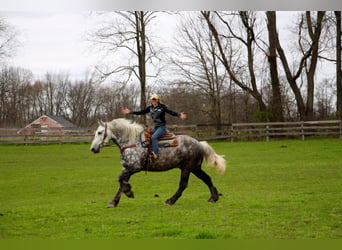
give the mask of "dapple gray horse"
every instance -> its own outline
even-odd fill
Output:
[[[115,119],[110,122],[99,122],[99,126],[96,131],[90,148],[93,153],[99,153],[102,147],[111,140],[119,147],[121,154],[121,162],[123,169],[118,179],[120,186],[117,193],[107,207],[117,207],[122,193],[126,194],[127,197],[134,198],[134,194],[128,182],[132,174],[142,171],[164,171],[179,167],[181,171],[181,176],[178,191],[164,203],[168,205],[173,205],[182,194],[188,183],[190,173],[192,173],[204,182],[209,188],[211,195],[208,201],[213,203],[219,200],[219,194],[211,179],[201,168],[204,157],[208,165],[214,166],[219,173],[224,173],[226,166],[226,162],[223,156],[217,155],[211,146],[205,142],[199,142],[190,136],[182,135],[177,135],[178,146],[174,147],[160,148],[160,154],[158,159],[150,161],[147,148],[143,147],[139,141],[139,137],[144,130],[143,126],[127,119],[120,118]]]

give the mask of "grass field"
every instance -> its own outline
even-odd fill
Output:
[[[210,143],[219,154],[225,154],[228,161],[227,172],[222,176],[215,173],[214,169],[203,167],[212,178],[219,191],[223,194],[217,204],[206,203],[210,195],[206,186],[194,176],[190,177],[189,186],[175,205],[171,207],[164,205],[164,201],[174,194],[178,186],[180,171],[176,169],[161,173],[138,173],[130,179],[136,199],[129,199],[123,196],[118,207],[113,209],[106,209],[107,203],[114,195],[118,188],[117,177],[121,170],[118,148],[110,147],[106,148],[99,154],[94,155],[89,150],[89,144],[13,145],[0,145],[0,238],[5,239],[196,239],[273,239],[342,238],[342,141],[337,139],[313,139],[305,141],[296,140],[263,142],[222,142]]]

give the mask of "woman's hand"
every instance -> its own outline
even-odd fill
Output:
[[[123,108],[122,111],[123,114],[129,114],[130,112],[131,111],[127,108]]]
[[[187,117],[186,113],[182,112],[180,114],[180,118],[183,120],[187,118]]]

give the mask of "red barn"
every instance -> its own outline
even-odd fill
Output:
[[[77,129],[77,126],[68,121],[61,117],[49,115],[44,115],[29,124],[24,128],[19,130],[17,133],[20,134],[32,134],[30,135],[37,134],[47,133],[52,134],[65,134],[74,130]]]

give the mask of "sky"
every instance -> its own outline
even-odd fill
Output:
[[[15,50],[15,55],[7,60],[9,65],[20,67],[31,70],[36,78],[41,78],[45,76],[46,72],[53,73],[59,73],[61,72],[70,74],[72,78],[83,78],[88,72],[92,72],[95,66],[102,62],[103,59],[94,46],[87,38],[87,34],[101,24],[102,16],[90,11],[60,11],[56,12],[42,11],[9,11],[5,12],[0,12],[0,17],[5,18],[6,22],[14,27],[18,32],[19,47]],[[176,27],[176,23],[170,15],[165,14],[159,21],[157,28],[158,39],[163,43],[169,41]]]
[[[47,72],[52,73],[68,73],[72,79],[84,79],[87,73],[91,73],[96,65],[103,62],[104,58],[93,48],[94,46],[86,38],[86,34],[101,23],[101,16],[89,11],[62,10],[64,11],[0,11],[0,17],[4,17],[7,22],[18,30],[18,38],[20,45],[17,49],[15,55],[7,61],[9,65],[28,69],[33,72],[35,79],[39,79],[43,78]],[[172,44],[173,37],[177,27],[177,16],[165,14],[158,16],[158,23],[154,28],[159,43],[163,46],[167,43]],[[280,31],[280,36],[286,36],[291,20],[297,13],[291,12],[277,12],[277,24]]]
[[[74,77],[80,77],[93,68],[97,63],[98,58],[91,50],[90,44],[86,41],[85,36],[87,32],[96,25],[97,21],[89,12],[30,12],[24,11],[22,12],[4,12],[0,13],[10,25],[14,26],[18,33],[19,46],[15,52],[15,56],[9,59],[8,64],[31,70],[37,78],[44,76],[48,72],[56,73],[61,72],[66,72],[70,74]]]

